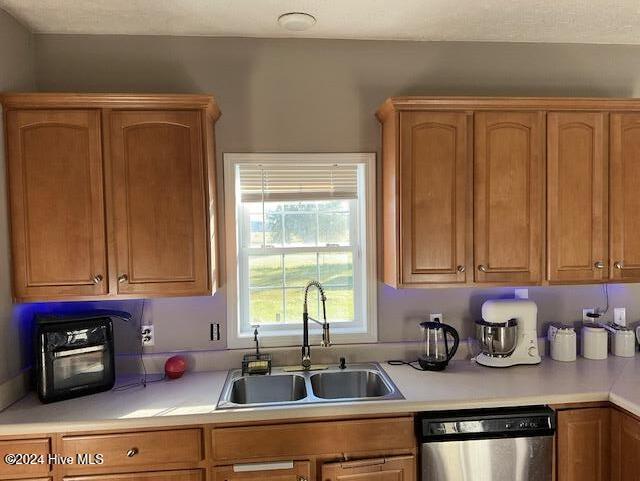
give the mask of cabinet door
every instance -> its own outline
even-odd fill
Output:
[[[414,456],[397,456],[397,457],[374,459],[369,459],[358,461],[338,463],[330,463],[322,465],[322,481],[414,481],[416,478],[416,465]]]
[[[115,111],[110,114],[110,179],[114,225],[116,285],[118,294],[189,295],[206,294],[208,287],[207,221],[206,216],[205,167],[201,113],[196,111]]]
[[[26,110],[13,110],[6,113],[6,123],[11,220],[14,297],[18,300],[31,300],[103,295],[108,291],[106,268],[106,234],[104,218],[102,149],[100,115],[98,111]]]
[[[608,200],[607,143],[606,114],[583,112],[556,112],[548,114],[547,120],[547,199],[547,243],[548,279],[552,282],[596,282],[608,279]]]
[[[286,462],[273,462],[242,464],[218,467],[214,469],[214,481],[261,481],[265,480],[276,481],[311,481],[311,469],[310,462],[306,461]]]
[[[544,202],[543,196],[544,150],[544,115],[537,112],[482,112],[475,115],[474,228],[475,281],[481,283],[487,282],[533,284],[542,281],[542,266]]]
[[[467,279],[467,248],[470,244],[471,196],[468,183],[470,174],[471,144],[470,133],[471,117],[463,113],[403,112],[400,117],[401,141],[400,153],[401,203],[402,218],[401,227],[401,283],[406,284],[433,283],[464,283]]]
[[[609,480],[610,432],[610,408],[590,408],[559,411],[557,417],[557,457],[558,481],[605,481]]]
[[[638,180],[640,176],[640,113],[611,114],[611,172],[610,176],[611,228],[611,255],[612,267],[611,276],[613,280],[640,281],[640,196],[638,192]]]
[[[611,463],[611,481],[636,481],[640,480],[640,422],[631,416],[614,409],[612,409],[611,418],[611,429],[612,433],[611,452],[612,456]]]

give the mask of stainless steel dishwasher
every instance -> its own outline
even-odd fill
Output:
[[[552,481],[553,436],[555,431],[555,413],[549,407],[535,407],[470,410],[423,413],[418,417],[418,434],[421,444],[421,481]]]

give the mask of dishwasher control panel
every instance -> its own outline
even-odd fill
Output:
[[[539,436],[552,435],[555,429],[555,413],[549,407],[536,407],[489,409],[452,411],[424,413],[418,418],[418,435],[424,442],[446,440],[452,437],[478,438],[501,437]]]

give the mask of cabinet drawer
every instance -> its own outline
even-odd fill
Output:
[[[0,441],[0,476],[22,476],[31,475],[35,477],[40,476],[45,476],[49,473],[50,469],[47,458],[50,452],[50,439],[29,439],[27,440],[16,440]],[[14,454],[44,456],[44,463],[7,465],[5,461],[5,456],[9,454]]]
[[[166,465],[173,463],[187,463],[192,464],[200,462],[203,458],[202,429],[197,429],[174,430],[136,433],[128,433],[97,435],[73,436],[63,437],[62,449],[64,456],[71,456],[75,459],[80,454],[100,454],[104,457],[100,468],[146,466],[159,464]],[[79,465],[75,463],[67,468],[67,472],[84,472],[96,468],[89,465]]]
[[[329,463],[322,465],[322,481],[414,481],[416,474],[416,464],[415,456],[410,456],[400,456],[387,458],[369,459],[347,462]]]
[[[366,452],[390,453],[402,450],[414,450],[415,442],[412,417],[399,418],[351,420],[329,422],[314,422],[290,424],[226,428],[214,429],[212,433],[214,457],[216,461],[236,461],[285,457],[354,454]]]
[[[115,474],[92,476],[84,476],[64,477],[63,481],[156,481],[204,481],[204,473],[200,470],[183,470],[179,471],[153,472]]]

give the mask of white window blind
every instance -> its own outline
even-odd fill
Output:
[[[242,202],[289,201],[341,199],[356,199],[358,195],[358,164],[316,164],[312,163],[298,164],[268,164],[238,164],[240,197]]]

